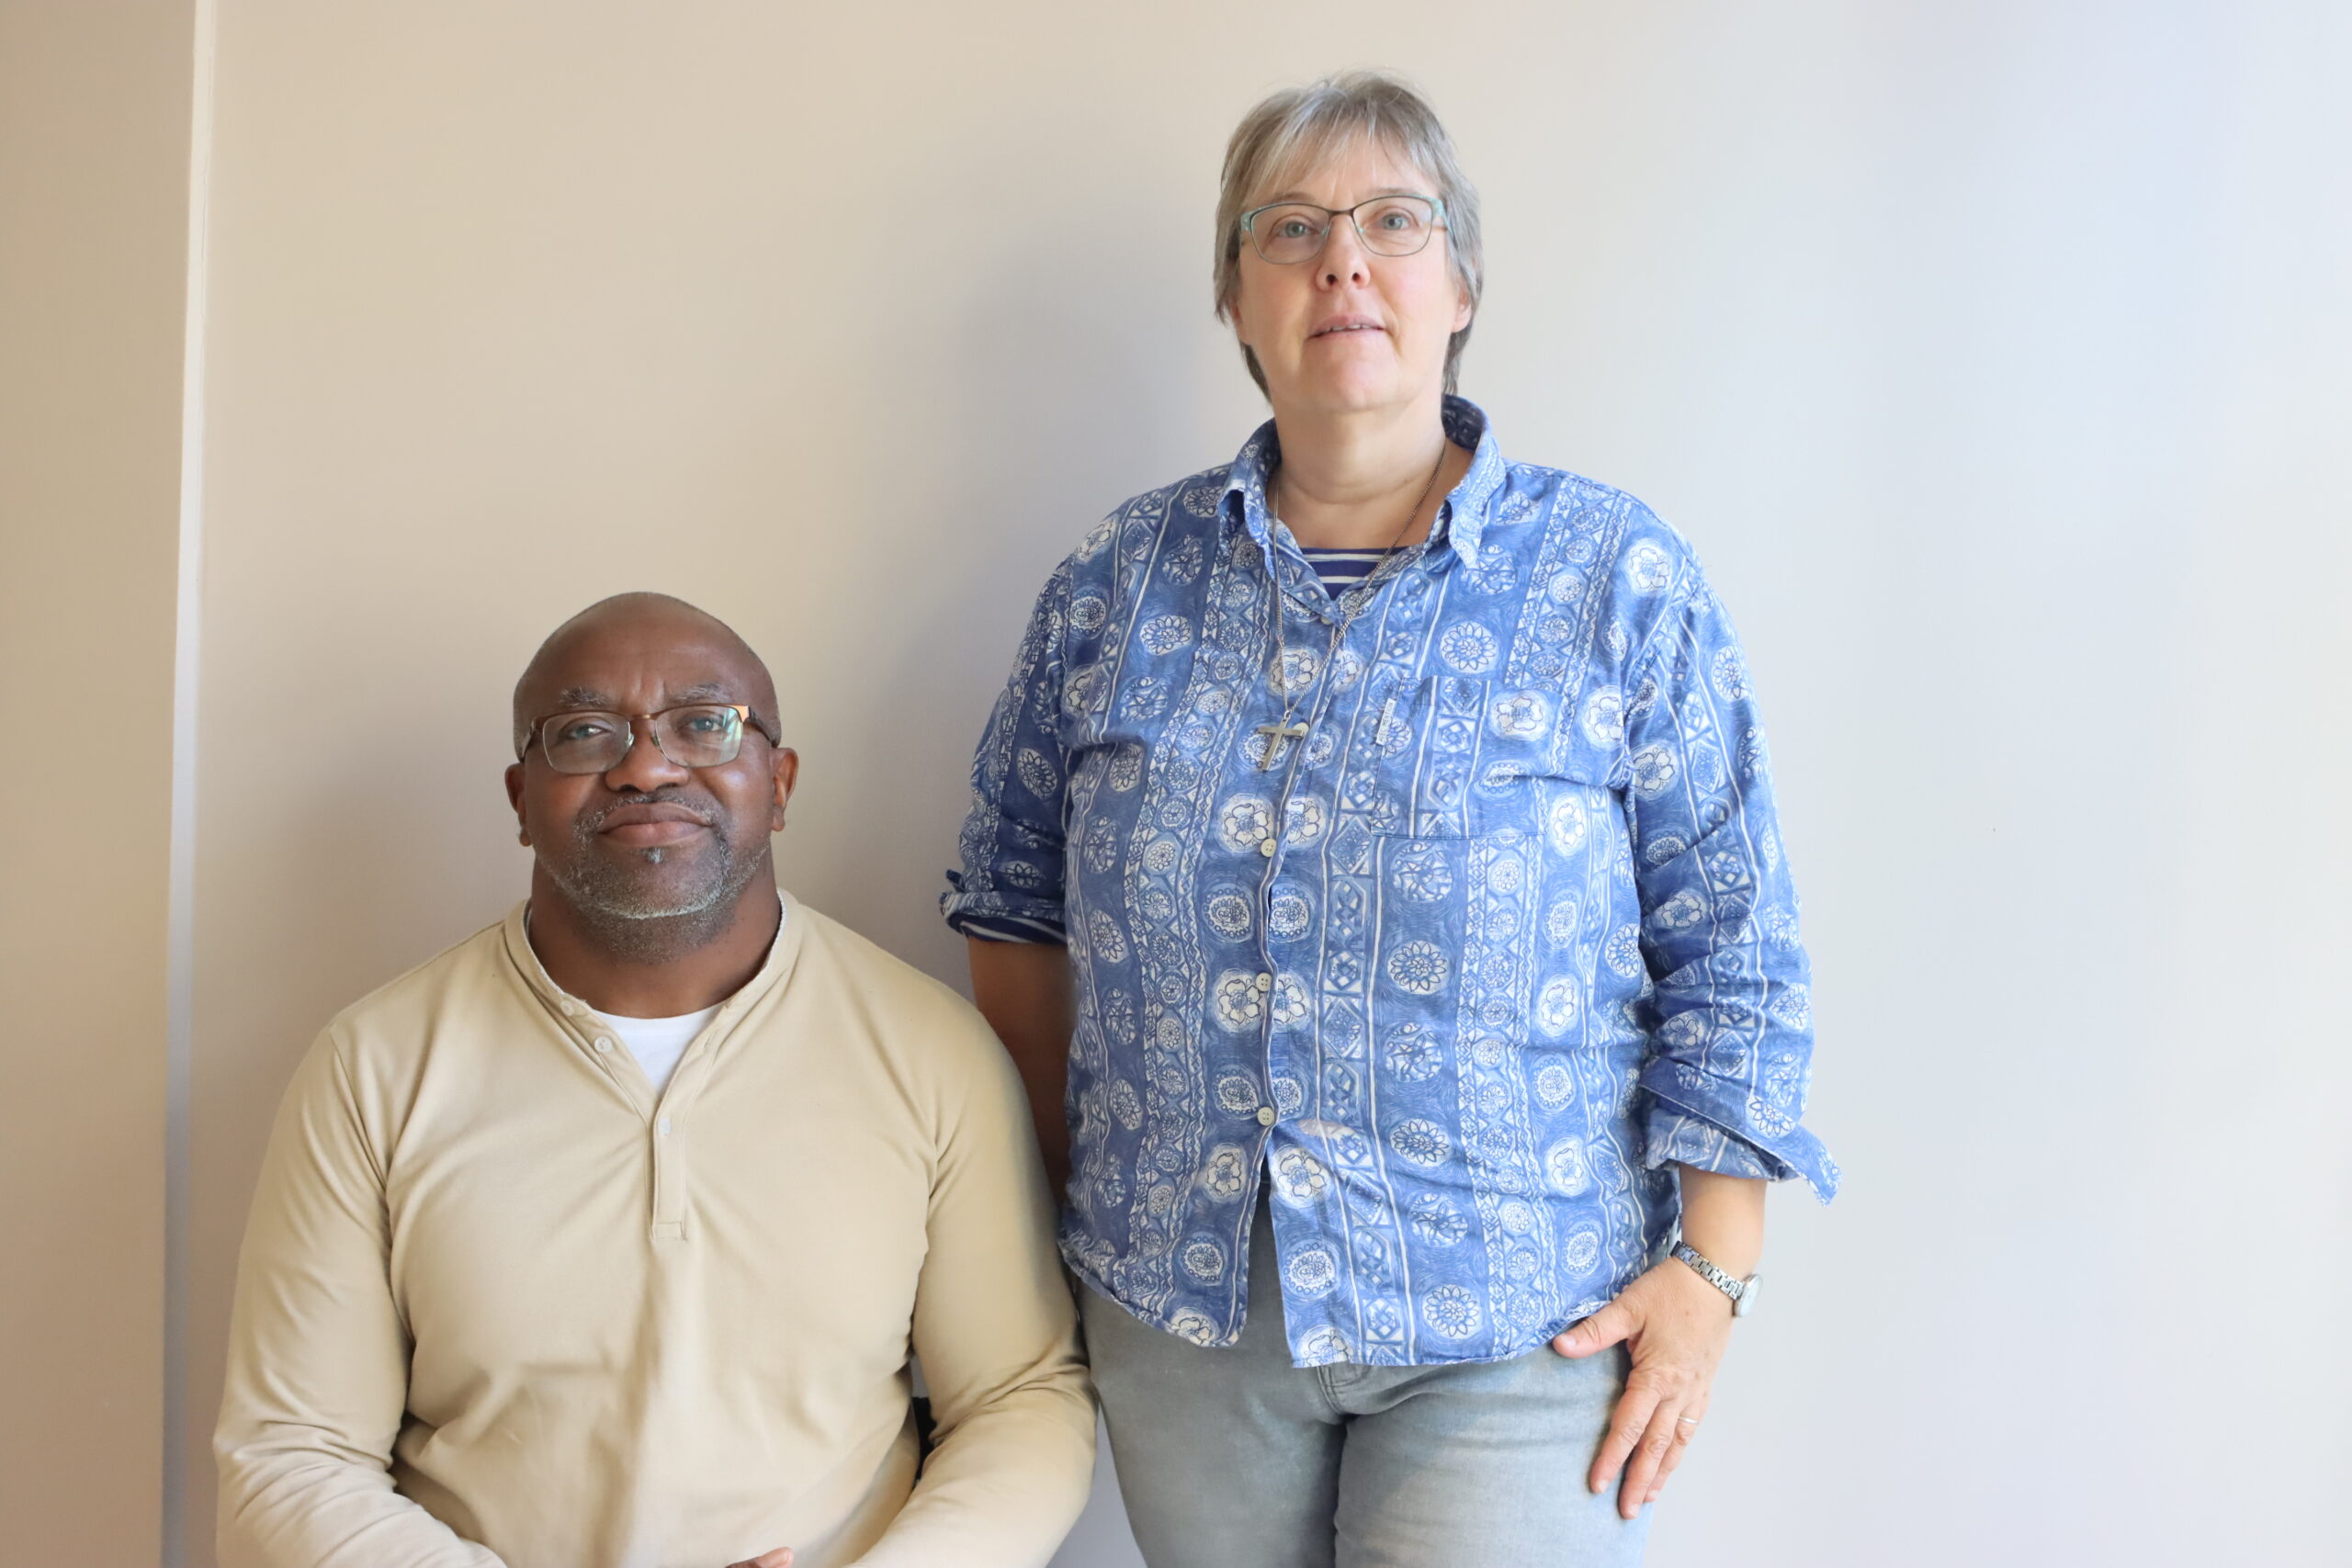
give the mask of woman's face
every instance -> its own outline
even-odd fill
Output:
[[[1237,336],[1257,356],[1276,413],[1340,413],[1398,408],[1432,396],[1441,389],[1448,340],[1471,319],[1470,299],[1454,275],[1445,235],[1436,233],[1419,253],[1404,257],[1372,254],[1344,216],[1333,220],[1321,256],[1295,265],[1270,265],[1244,237],[1232,315]],[[1250,206],[1293,198],[1340,210],[1385,194],[1435,195],[1432,181],[1367,137],[1345,146],[1280,189],[1259,193]]]

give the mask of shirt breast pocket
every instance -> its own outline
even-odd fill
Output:
[[[1448,675],[1424,678],[1399,692],[1388,710],[1385,770],[1400,807],[1392,813],[1394,832],[1419,839],[1476,838],[1512,829],[1542,834],[1563,795],[1586,802],[1608,789],[1611,761],[1593,747],[1558,741],[1563,694],[1488,679]]]

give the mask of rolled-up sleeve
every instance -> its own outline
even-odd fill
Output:
[[[1825,1201],[1836,1193],[1839,1170],[1819,1141],[1802,1125],[1813,1045],[1808,960],[1800,937],[1798,902],[1776,818],[1768,764],[1747,662],[1725,614],[1694,562],[1684,559],[1626,684],[1625,788],[1645,957],[1655,986],[1655,1034],[1640,1081],[1647,1095],[1645,1163],[1655,1168],[1675,1162],[1738,1176],[1805,1179]]]
[[[950,889],[942,898],[942,913],[958,931],[989,940],[1055,942],[1063,941],[1065,820],[1069,772],[1059,725],[1065,668],[1062,648],[1069,597],[1069,568],[1066,565],[1046,582],[1025,629],[1008,683],[994,705],[971,767],[972,802],[959,837],[960,869],[948,872]]]

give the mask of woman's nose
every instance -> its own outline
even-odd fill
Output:
[[[1320,280],[1326,288],[1338,287],[1343,283],[1364,284],[1369,282],[1368,255],[1351,215],[1342,213],[1334,216],[1319,262]]]

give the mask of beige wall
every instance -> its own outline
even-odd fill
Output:
[[[165,1325],[165,962],[192,5],[0,5],[0,721],[10,767],[8,825],[0,835],[0,1562],[122,1564],[156,1561],[161,1538]]]
[[[1652,1563],[2334,1562],[2333,1485],[2351,1453],[2324,1396],[2352,1381],[2339,1314],[2352,1188],[2335,1109],[2350,1092],[2335,975],[2352,939],[2352,840],[2330,794],[2352,763],[2342,615],[2352,487],[2333,450],[2352,421],[2352,163],[2339,106],[2352,30],[2341,6],[2018,0],[1974,7],[1794,3],[1001,5],[220,0],[198,729],[187,1189],[181,1561],[210,1562],[210,1427],[235,1245],[266,1121],[290,1063],[334,1010],[497,914],[524,883],[499,794],[507,683],[549,624],[614,589],[665,587],[731,618],[775,662],[806,781],[782,854],[797,891],[944,976],[958,956],[933,911],[973,736],[1038,580],[1122,496],[1227,457],[1261,412],[1204,298],[1216,158],[1234,117],[1265,88],[1351,62],[1399,65],[1429,87],[1487,195],[1490,289],[1464,377],[1511,455],[1573,467],[1641,493],[1693,537],[1739,618],[1765,692],[1821,983],[1817,1122],[1850,1173],[1838,1207],[1776,1204],[1771,1311],[1744,1325],[1706,1434],[1660,1513]],[[131,1563],[155,1557],[163,1305],[166,817],[189,8],[0,2],[0,672],[22,810],[0,881],[10,1036],[1,1056],[0,1561]],[[107,767],[62,768],[26,740],[61,680],[120,714]],[[1063,1568],[1132,1568],[1107,1491]]]

